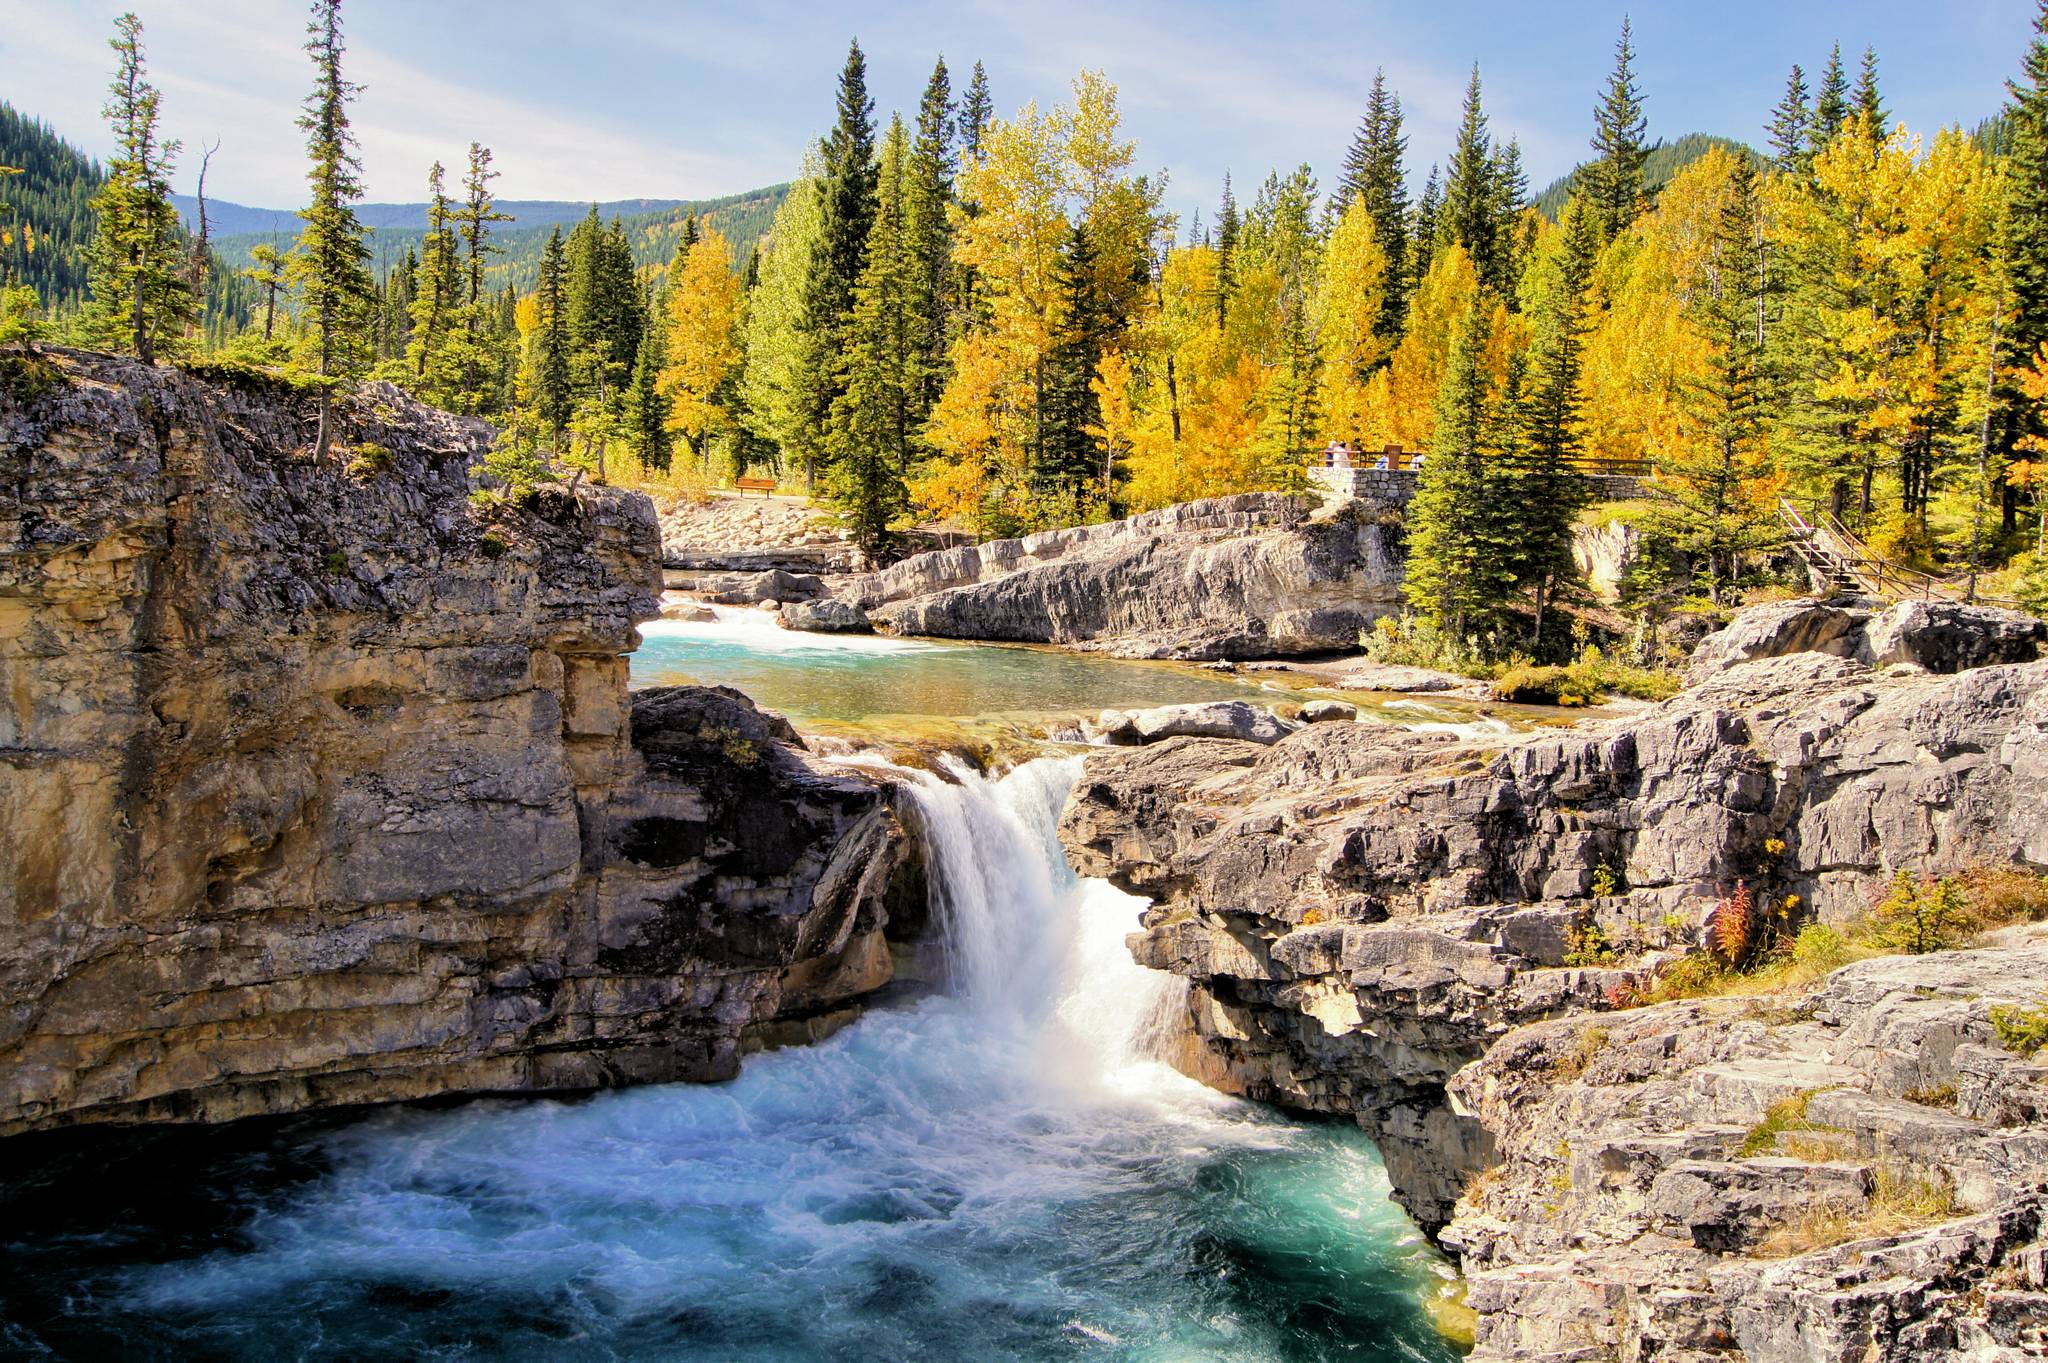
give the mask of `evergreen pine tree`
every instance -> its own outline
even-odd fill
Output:
[[[346,107],[359,88],[342,76],[343,41],[338,0],[313,0],[306,50],[313,60],[317,80],[297,124],[308,137],[310,204],[298,214],[305,223],[288,270],[299,289],[314,371],[322,379],[344,380],[358,373],[364,362],[368,314],[375,298],[364,231],[352,207],[362,194],[361,169]],[[332,385],[322,383],[314,458],[324,459],[332,438]]]
[[[1626,230],[1643,206],[1646,121],[1641,92],[1634,77],[1631,26],[1625,16],[1616,46],[1616,61],[1600,106],[1595,111],[1595,132],[1590,144],[1597,158],[1582,171],[1585,190],[1603,242]]]
[[[1456,648],[1494,622],[1507,599],[1511,585],[1511,559],[1500,539],[1488,486],[1485,452],[1490,423],[1485,356],[1491,336],[1490,310],[1483,300],[1467,310],[1456,325],[1436,406],[1436,427],[1414,497],[1407,510],[1407,567],[1403,590],[1411,606]]]
[[[1054,270],[1054,289],[1057,300],[1057,336],[1047,355],[1040,410],[1040,434],[1034,482],[1062,516],[1077,511],[1096,481],[1101,462],[1100,447],[1090,428],[1100,426],[1099,400],[1093,390],[1109,326],[1098,288],[1097,252],[1083,223],[1071,225]]]
[[[824,483],[825,497],[871,563],[892,545],[893,523],[907,505],[904,478],[917,425],[914,388],[919,319],[914,310],[914,265],[907,238],[904,173],[908,156],[906,132],[899,118],[888,129],[878,174],[873,222],[854,296],[854,309],[827,441],[829,464]]]
[[[1406,255],[1410,271],[1403,287],[1410,293],[1426,277],[1433,262],[1442,217],[1442,192],[1438,167],[1432,164],[1422,193],[1413,211]]]
[[[1848,81],[1842,64],[1840,46],[1837,42],[1833,47],[1816,97],[1809,149],[1816,151],[1833,139],[1845,123],[1850,112]]]
[[[665,330],[656,313],[642,332],[626,398],[627,446],[644,467],[666,471],[672,462],[673,438],[668,426],[669,404],[658,383],[659,374],[666,363]]]
[[[1217,324],[1219,329],[1226,325],[1230,300],[1235,288],[1235,258],[1242,227],[1241,217],[1233,192],[1230,173],[1226,170],[1218,213],[1215,240],[1217,263],[1215,288]]]
[[[2009,290],[2003,348],[2023,361],[2006,367],[2010,373],[2026,366],[2048,341],[2048,0],[2039,0],[2032,38],[2023,57],[2020,81],[2009,81],[2005,119],[2009,129],[2006,182],[2009,196],[2002,246],[2006,258]],[[1992,430],[1993,452],[2002,462],[2048,438],[2048,422],[2043,419],[2043,409],[2008,379],[1998,390]],[[2007,500],[2007,525],[2012,524],[2014,502]]]
[[[113,133],[116,152],[106,165],[106,179],[90,205],[97,221],[87,256],[92,305],[86,319],[87,330],[96,340],[132,352],[146,364],[153,364],[160,347],[175,341],[194,312],[194,298],[183,268],[178,216],[169,199],[169,178],[180,144],[159,138],[160,94],[147,80],[139,20],[129,12],[116,19],[117,36],[108,42],[117,57],[117,69],[103,113]]]
[[[461,304],[462,279],[451,204],[445,192],[445,169],[437,160],[429,174],[428,230],[421,244],[421,263],[414,301],[412,342],[408,355],[415,378],[434,399],[446,405],[446,395],[437,393],[437,385],[444,383],[448,335],[456,321],[456,313]]]
[[[1772,167],[1781,173],[1789,174],[1803,171],[1810,161],[1808,137],[1813,118],[1808,103],[1808,89],[1802,68],[1794,63],[1788,77],[1785,95],[1774,109],[1772,120],[1766,131],[1773,154]]]
[[[1577,513],[1587,500],[1587,484],[1573,465],[1581,452],[1581,381],[1588,287],[1599,246],[1598,209],[1576,194],[1561,213],[1557,243],[1540,280],[1531,277],[1538,291],[1531,307],[1532,337],[1525,399],[1516,438],[1507,445],[1499,504],[1506,518],[1505,537],[1513,549],[1513,570],[1517,585],[1531,593],[1535,610],[1533,638],[1540,644],[1547,609],[1577,574],[1573,548]]]
[[[243,276],[253,282],[263,293],[264,305],[263,340],[267,343],[273,339],[277,297],[286,285],[286,255],[269,242],[260,242],[252,246],[250,252],[251,266],[242,271]]]
[[[874,156],[873,107],[866,88],[865,58],[857,42],[852,43],[839,80],[836,124],[821,146],[821,228],[807,284],[804,321],[805,359],[803,386],[815,429],[824,430],[843,387],[854,291],[864,267],[866,244],[875,217],[877,169]],[[813,443],[799,452],[805,461],[807,478],[815,483],[822,450]]]
[[[1439,241],[1460,243],[1471,257],[1482,285],[1498,288],[1504,282],[1503,262],[1498,239],[1498,191],[1494,182],[1495,160],[1482,104],[1479,69],[1475,63],[1468,84],[1458,138],[1443,191],[1443,201],[1436,226]]]
[[[1506,145],[1497,151],[1490,176],[1494,195],[1494,229],[1499,275],[1504,288],[1518,277],[1523,249],[1523,213],[1527,203],[1527,177],[1523,169],[1518,139],[1510,138]]]
[[[1408,200],[1403,161],[1406,147],[1399,96],[1387,88],[1383,70],[1376,70],[1363,118],[1348,155],[1339,197],[1340,205],[1354,198],[1362,200],[1373,218],[1375,237],[1387,257],[1388,279],[1398,281],[1405,277]],[[1405,290],[1395,286],[1386,290],[1379,330],[1386,336],[1399,335],[1405,310]]]
[[[572,407],[571,364],[573,341],[567,303],[567,267],[565,245],[558,227],[552,231],[541,258],[536,298],[539,315],[537,327],[533,335],[532,408],[546,428],[558,436],[566,427]]]
[[[1877,67],[1878,62],[1874,47],[1866,46],[1862,56],[1853,98],[1853,112],[1866,121],[1866,134],[1880,141],[1886,134],[1885,126],[1887,115],[1880,96]]]
[[[969,85],[960,107],[956,130],[960,154],[964,158],[978,158],[987,129],[994,119],[994,108],[983,64],[977,59],[972,72]]]
[[[1656,466],[1666,494],[1653,513],[1655,526],[1698,563],[1710,597],[1716,604],[1737,578],[1744,557],[1777,543],[1775,506],[1758,499],[1768,461],[1763,435],[1763,355],[1756,323],[1761,282],[1754,245],[1759,207],[1753,170],[1747,158],[1738,158],[1731,192],[1709,241],[1705,278],[1687,302],[1688,319],[1704,343],[1702,373],[1681,383],[1679,437],[1661,448]]]
[[[921,428],[946,384],[948,347],[962,319],[954,319],[949,292],[953,268],[949,212],[953,199],[952,106],[949,74],[941,58],[931,74],[920,103],[916,136],[903,172],[904,246],[908,262],[910,295],[908,305],[913,317],[912,425]]]
[[[465,202],[456,217],[465,248],[468,287],[465,303],[472,308],[482,301],[484,275],[488,258],[498,250],[488,242],[491,223],[513,221],[512,216],[497,210],[490,183],[500,176],[491,166],[492,154],[488,148],[472,141],[468,150],[468,164],[464,182]]]

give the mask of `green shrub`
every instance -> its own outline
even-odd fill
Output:
[[[496,531],[484,533],[479,543],[480,550],[486,557],[495,559],[502,556],[506,551],[508,546],[506,540]]]
[[[1960,885],[1952,878],[1915,877],[1903,869],[1895,875],[1887,895],[1874,912],[1866,936],[1871,943],[1885,949],[1910,954],[1922,954],[1954,947],[1959,936],[1972,926],[1969,903]]]
[[[1592,894],[1598,897],[1609,897],[1621,893],[1625,887],[1624,875],[1621,868],[1609,863],[1601,863],[1594,868],[1591,879]]]
[[[1564,965],[1582,967],[1612,964],[1618,959],[1617,952],[1598,921],[1589,916],[1567,928],[1567,951],[1564,958]]]
[[[363,442],[353,447],[352,455],[345,469],[351,476],[361,479],[373,478],[389,472],[395,467],[395,459],[389,448],[373,442]]]
[[[1791,954],[1794,962],[1804,967],[1825,972],[1851,960],[1850,944],[1837,929],[1816,923],[1803,926],[1792,943]]]
[[[2044,994],[2036,1004],[2030,1007],[2000,1005],[1990,1008],[1990,1020],[1995,1036],[2005,1048],[2025,1057],[2033,1057],[2048,1049],[2048,994]]]

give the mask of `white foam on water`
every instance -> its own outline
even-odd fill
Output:
[[[1185,982],[1136,965],[1125,944],[1142,902],[1069,871],[1054,830],[1080,758],[1037,759],[994,781],[962,768],[949,781],[909,774],[930,851],[952,988],[909,1007],[878,1010],[823,1044],[750,1057],[736,1082],[617,1090],[580,1103],[483,1102],[440,1113],[391,1109],[328,1137],[332,1172],[282,1197],[249,1221],[246,1249],[137,1271],[130,1285],[136,1308],[168,1320],[220,1315],[272,1345],[318,1328],[330,1353],[441,1354],[433,1326],[364,1302],[367,1283],[452,1295],[424,1320],[477,1321],[461,1353],[739,1360],[1065,1358],[1167,1360],[1356,1357],[1355,1341],[1312,1347],[1208,1245],[1257,1242],[1286,1271],[1313,1275],[1315,1301],[1350,1292],[1382,1305],[1388,1358],[1449,1358],[1408,1320],[1422,1270],[1370,1146],[1339,1128],[1300,1125],[1204,1089],[1157,1062],[1154,1041],[1184,1007]],[[506,1333],[533,1315],[555,1332],[536,1338]]]

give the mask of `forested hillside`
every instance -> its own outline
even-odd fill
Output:
[[[1684,168],[1712,149],[1718,148],[1732,155],[1748,158],[1761,168],[1764,159],[1752,147],[1733,139],[1702,133],[1691,133],[1668,142],[1659,140],[1646,150],[1642,167],[1645,194],[1652,199]],[[1555,222],[1579,181],[1580,170],[1576,169],[1554,181],[1536,196],[1532,206]]]
[[[0,180],[0,196],[13,210],[0,218],[0,279],[16,279],[34,288],[47,303],[71,308],[84,298],[86,287],[85,249],[93,231],[90,201],[104,179],[100,167],[45,125],[0,100],[0,166],[16,167],[22,173]]]
[[[691,201],[628,200],[597,205],[601,219],[622,218],[638,264],[666,269],[691,215],[739,244],[741,264],[747,250],[764,237],[789,186],[785,183],[722,198]],[[551,228],[571,226],[586,215],[590,205],[555,201],[500,201],[496,207],[510,218],[492,234],[500,252],[486,273],[494,288],[509,284],[523,292],[533,289]],[[288,246],[301,226],[295,213],[243,208],[215,220],[215,207],[209,204],[209,217],[214,223],[214,246],[225,262],[237,270],[251,266],[256,245]],[[364,223],[375,269],[380,277],[410,252],[417,254],[426,236],[429,205],[365,205]],[[188,227],[194,220],[193,200],[175,196]],[[268,225],[242,231],[236,227],[261,216],[271,220]]]

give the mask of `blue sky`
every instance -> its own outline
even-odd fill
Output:
[[[1170,170],[1169,204],[1180,212],[1212,204],[1226,168],[1246,196],[1268,169],[1307,161],[1331,184],[1375,66],[1384,66],[1407,111],[1413,180],[1448,152],[1469,65],[1478,60],[1495,131],[1519,135],[1534,188],[1581,160],[1622,13],[1631,11],[1653,137],[1705,130],[1755,140],[1794,60],[1815,72],[1836,39],[1851,57],[1874,43],[1891,112],[1917,129],[1976,120],[1997,108],[2031,29],[2030,0],[1638,4],[1554,3],[1108,3],[1104,0],[841,5],[780,0],[715,5],[629,0],[346,0],[352,75],[368,87],[356,110],[371,199],[418,200],[433,159],[455,163],[473,137],[494,147],[506,198],[710,197],[788,178],[832,114],[833,83],[850,35],[861,38],[879,111],[912,110],[935,56],[943,52],[960,85],[977,57],[986,64],[999,113],[1061,99],[1075,70],[1100,67],[1117,83],[1143,168]],[[290,0],[130,0],[141,17],[170,132],[188,144],[221,139],[208,188],[218,198],[281,208],[299,203],[302,164],[294,115],[308,78],[300,43],[305,7]],[[97,112],[107,75],[113,5],[64,0],[0,0],[0,94],[98,153],[107,143]],[[197,157],[187,154],[178,186],[189,191]]]

